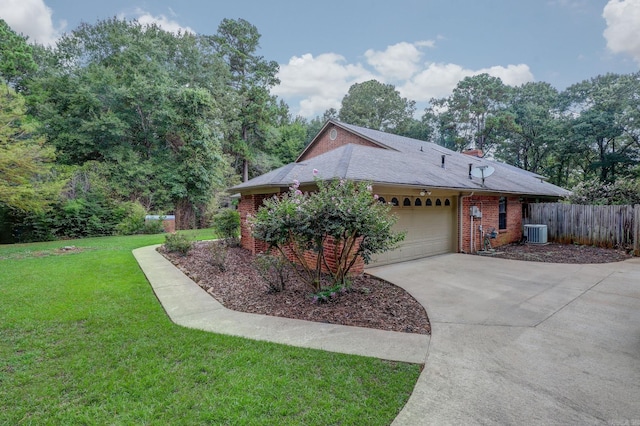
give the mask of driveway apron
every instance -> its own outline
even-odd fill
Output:
[[[380,277],[406,289],[427,309],[432,326],[432,335],[426,364],[410,399],[394,423],[398,425],[451,424],[640,424],[640,259],[608,264],[575,265],[526,262],[457,254],[453,254],[367,269],[368,273]]]

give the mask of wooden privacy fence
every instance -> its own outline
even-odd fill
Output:
[[[611,247],[622,247],[634,250],[635,255],[640,255],[640,206],[622,205],[603,206],[595,205],[582,205],[555,203],[538,203],[529,205],[529,215],[524,222],[528,224],[540,224],[547,225],[548,240],[563,243],[573,243]]]

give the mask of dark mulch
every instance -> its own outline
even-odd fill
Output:
[[[430,334],[430,326],[426,311],[415,299],[402,289],[385,281],[364,274],[353,279],[351,290],[337,295],[326,303],[314,303],[310,296],[313,290],[295,276],[289,281],[284,291],[274,293],[270,293],[266,284],[257,272],[253,264],[254,257],[248,251],[241,248],[229,248],[224,265],[224,271],[212,264],[211,246],[212,242],[200,242],[185,257],[174,253],[167,253],[160,249],[161,253],[227,308],[239,311],[336,324],[365,327],[391,331],[424,334]]]
[[[542,262],[555,263],[586,264],[618,262],[632,258],[625,250],[613,249],[582,245],[549,243],[544,245],[538,244],[514,244],[500,247],[496,249],[496,257],[518,260]]]

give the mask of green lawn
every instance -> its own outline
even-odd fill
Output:
[[[164,236],[152,236],[112,237],[30,244],[0,246],[0,424],[245,424],[268,425],[389,424],[406,402],[419,375],[419,366],[259,342],[187,329],[170,323],[131,253],[134,248],[163,242]],[[71,244],[81,252],[60,254],[54,249]],[[200,231],[197,237],[208,238],[212,233]]]

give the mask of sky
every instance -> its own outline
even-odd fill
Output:
[[[259,55],[280,64],[279,77],[282,83],[273,89],[273,93],[288,103],[292,114],[310,118],[323,114],[328,107],[339,109],[342,98],[353,84],[373,79],[395,86],[402,96],[417,102],[417,116],[421,115],[429,99],[447,97],[460,79],[485,72],[501,78],[505,84],[516,86],[531,81],[544,81],[561,90],[575,83],[609,72],[624,74],[638,71],[640,66],[640,0],[268,0],[114,0],[104,1],[82,0],[0,0],[0,16],[17,32],[28,36],[31,41],[53,46],[62,33],[73,31],[81,22],[92,23],[115,16],[147,23],[156,23],[168,31],[189,31],[201,34],[215,34],[222,18],[244,19],[256,26],[261,36]]]

